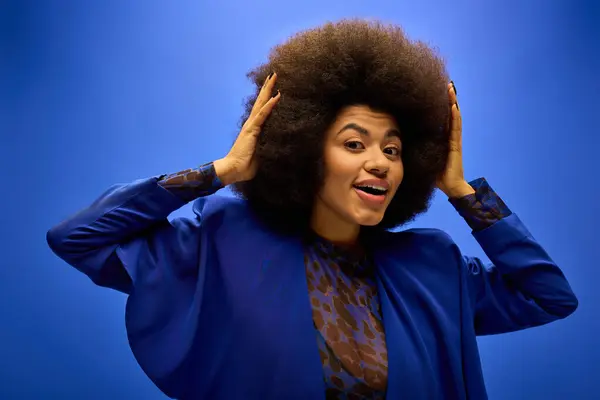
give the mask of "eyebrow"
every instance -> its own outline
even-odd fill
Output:
[[[347,130],[355,130],[360,134],[364,136],[370,136],[369,131],[365,128],[355,123],[348,123],[338,132],[336,136]],[[396,137],[401,140],[402,139],[400,131],[398,129],[392,128],[386,132],[385,137],[387,138],[392,137]]]

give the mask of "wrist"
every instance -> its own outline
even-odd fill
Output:
[[[222,158],[224,159],[219,159],[213,162],[213,166],[215,170],[217,176],[224,186],[226,186],[237,182],[236,173],[235,169],[232,163],[227,160],[228,159]]]
[[[465,182],[462,183],[458,185],[454,186],[446,191],[445,194],[450,198],[456,199],[459,198],[472,194],[476,192],[474,188],[465,181]]]

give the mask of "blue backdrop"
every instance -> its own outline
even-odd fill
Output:
[[[343,17],[374,17],[403,25],[409,34],[438,46],[456,83],[464,121],[465,166],[468,180],[484,175],[563,269],[580,299],[580,308],[569,319],[528,331],[479,339],[485,375],[491,399],[598,399],[600,376],[600,301],[597,232],[599,211],[597,175],[600,52],[599,5],[590,1],[384,1],[334,0],[274,1],[127,1],[39,1],[2,2],[0,54],[0,166],[2,171],[0,228],[3,257],[0,262],[0,399],[161,399],[165,398],[143,374],[129,350],[124,328],[124,295],[94,286],[89,280],[54,256],[45,244],[46,229],[92,201],[110,185],[162,173],[173,172],[224,156],[235,135],[243,99],[252,90],[244,73],[265,60],[270,47],[300,29]],[[439,193],[430,211],[413,225],[443,228],[458,242],[464,253],[485,257],[464,222]],[[190,215],[188,206],[176,214]]]

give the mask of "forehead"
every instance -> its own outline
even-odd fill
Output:
[[[350,122],[354,122],[364,126],[366,128],[372,127],[371,128],[387,130],[392,129],[398,129],[397,123],[392,115],[372,109],[370,107],[363,105],[354,105],[352,106],[348,106],[342,109],[338,114],[334,123],[334,127],[338,127]]]
[[[339,112],[334,122],[326,132],[326,140],[331,143],[338,140],[344,140],[350,134],[356,134],[378,140],[384,140],[395,139],[402,141],[402,134],[393,116],[387,113],[375,110],[367,106],[358,105],[346,107]]]

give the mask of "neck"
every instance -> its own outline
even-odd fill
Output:
[[[335,244],[346,245],[356,243],[360,232],[360,225],[346,221],[321,202],[317,202],[313,211],[311,218],[311,227],[314,232],[321,237]]]

